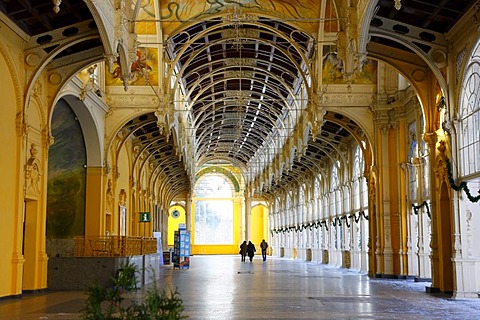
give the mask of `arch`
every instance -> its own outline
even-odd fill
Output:
[[[255,22],[243,22],[243,25],[247,25],[256,26],[262,28],[271,32],[278,37],[286,41],[295,48],[297,52],[301,57],[306,66],[308,71],[300,74],[306,84],[310,82],[307,81],[306,75],[310,75],[313,74],[309,66],[308,59],[304,55],[304,54],[297,44],[294,43],[293,39],[290,39],[278,30],[266,24]],[[182,49],[177,52],[178,53],[175,58],[172,62],[172,65],[177,65],[179,60],[185,52],[196,40],[201,38],[210,33],[214,30],[224,28],[226,25],[219,23],[201,31],[193,37],[189,38],[187,42],[183,44]],[[192,26],[187,25],[173,34],[177,34],[186,33],[188,34],[186,30]],[[174,68],[170,68],[168,75],[168,78],[175,78],[174,73]],[[298,70],[303,70],[292,58],[291,62],[295,64]],[[265,41],[264,39],[258,38],[252,38],[252,40]],[[178,81],[175,81],[175,85],[173,89],[176,90],[176,86],[178,85]],[[181,70],[177,73],[180,75],[184,72]],[[280,52],[287,53],[282,48]],[[184,68],[190,64],[186,63],[185,64]],[[221,40],[226,41],[227,37]],[[287,58],[291,55],[286,54]],[[189,60],[193,60],[192,56]],[[221,14],[220,17],[226,14]],[[292,25],[293,28],[297,26]],[[296,29],[298,33],[298,29]]]
[[[376,36],[394,41],[406,47],[416,54],[428,67],[433,73],[440,87],[443,92],[447,92],[447,84],[445,79],[442,74],[442,73],[439,69],[427,54],[421,49],[415,45],[406,40],[399,35],[391,33],[385,33],[381,31],[370,32],[370,36]]]
[[[98,125],[94,117],[83,101],[72,95],[65,95],[60,98],[67,102],[74,112],[82,128],[87,152],[87,167],[99,167],[103,166],[103,148],[101,144],[102,140],[99,133]],[[50,117],[50,121],[53,114],[53,107]]]
[[[98,34],[94,35],[91,35],[76,39],[64,44],[57,47],[51,51],[44,57],[42,62],[37,66],[34,73],[28,78],[28,82],[25,96],[27,97],[27,102],[30,98],[30,96],[34,94],[34,89],[37,82],[40,78],[42,74],[47,70],[50,63],[58,56],[70,48],[83,42],[99,38]],[[67,78],[71,78],[75,73],[79,71],[84,67],[88,66],[94,63],[101,60],[100,51],[99,49],[99,55],[87,58],[83,60],[83,66],[78,70],[72,69],[69,65],[67,69],[72,73],[60,81],[64,84],[67,82]],[[26,104],[27,109],[29,104]]]
[[[226,31],[234,31],[226,14],[211,15],[212,22],[207,24],[202,19],[197,23],[187,23],[168,39],[171,49],[169,53],[172,60],[168,78],[174,79],[169,88],[170,99],[177,96],[180,86],[184,88],[185,100],[178,103],[186,123],[196,126],[197,121],[213,119],[211,125],[199,128],[196,142],[200,141],[196,159],[197,165],[212,153],[215,147],[210,148],[209,138],[213,132],[216,143],[234,152],[221,156],[231,158],[230,163],[237,158],[245,167],[255,155],[255,151],[265,145],[268,135],[281,130],[281,135],[285,137],[287,128],[292,127],[297,111],[302,109],[302,105],[296,103],[294,88],[297,82],[303,82],[309,88],[314,79],[310,79],[312,62],[309,58],[313,51],[314,43],[309,33],[305,33],[282,22],[266,19],[261,20],[257,18],[242,22],[242,40],[248,42],[244,49],[240,49],[231,56],[230,42],[237,39]],[[236,98],[240,104],[237,111],[231,100]],[[236,127],[234,121],[238,112],[241,123]],[[229,112],[214,112],[215,107],[225,109]],[[206,63],[211,70],[207,73],[200,69],[205,67]],[[240,132],[232,136],[231,132],[238,127]],[[261,17],[261,13],[252,13],[252,17]],[[296,66],[297,72],[292,72],[292,65]],[[280,24],[282,28],[274,28],[275,24]],[[254,59],[255,63],[247,62]],[[225,55],[219,54],[228,51]]]
[[[228,170],[224,168],[220,167],[208,167],[197,172],[196,177],[197,182],[203,175],[211,173],[219,173],[224,175],[230,180],[234,187],[235,192],[239,192],[240,190],[240,186],[238,181],[236,177]]]
[[[17,115],[24,111],[23,109],[22,98],[23,97],[21,87],[19,76],[15,68],[15,64],[10,54],[10,51],[5,48],[9,48],[0,40],[0,54],[5,61],[12,80],[15,93],[16,107],[17,105],[16,111]],[[25,113],[23,113],[21,121],[25,121],[24,116],[25,118]]]
[[[114,38],[114,34],[108,31],[110,25],[104,23],[109,20],[104,18],[104,13],[102,12],[105,8],[101,8],[101,3],[91,0],[87,0],[83,2],[85,2],[91,13],[96,25],[103,43],[104,43],[105,54],[107,58],[108,58],[113,62],[117,53],[115,52],[114,45],[115,40]]]
[[[267,229],[268,225],[268,207],[263,203],[257,203],[250,208],[250,222],[251,228],[249,237],[252,242],[256,245],[258,252],[261,252],[259,245],[262,239],[267,239],[267,243],[269,234]]]
[[[88,175],[85,166],[88,151],[84,137],[84,131],[73,108],[64,100],[59,100],[53,109],[50,121],[51,133],[54,138],[54,142],[50,147],[48,154],[48,168],[47,211],[46,220],[47,224],[46,233],[48,239],[69,238],[85,234],[87,230],[87,217],[99,214],[99,212],[87,212],[87,197],[99,197],[99,193],[95,195],[92,190],[87,193]]]

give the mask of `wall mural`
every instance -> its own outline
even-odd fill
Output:
[[[83,235],[85,227],[85,192],[86,174],[85,170],[86,158],[86,150],[82,131],[73,111],[65,101],[61,100],[57,103],[53,113],[51,125],[54,142],[49,150],[48,173],[47,208],[47,223],[46,230],[47,238],[71,238],[77,235]]]
[[[142,48],[138,48],[136,58],[131,67],[131,71],[134,77],[129,81],[129,85],[158,85],[158,48],[148,48],[144,47]],[[123,85],[121,78],[122,74],[120,64],[115,61],[113,68],[113,73],[108,72],[108,66],[106,70],[106,85]]]
[[[162,21],[162,27],[164,35],[169,35],[179,28],[183,22],[201,19],[208,15],[212,15],[219,14],[226,11],[242,10],[255,13],[293,20],[297,20],[296,24],[301,26],[308,32],[315,32],[318,28],[318,23],[314,23],[313,20],[303,23],[299,21],[309,18],[317,20],[320,15],[320,9],[322,1],[302,0],[209,0],[205,1],[189,0],[180,1],[161,1],[160,8],[160,18]]]
[[[140,9],[136,20],[136,24],[135,28],[137,34],[156,34],[155,10],[154,1],[152,0],[142,0],[140,3]]]

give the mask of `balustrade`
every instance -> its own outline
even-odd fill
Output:
[[[95,257],[99,256],[108,257],[115,257],[130,256],[148,254],[152,254],[157,252],[157,239],[148,237],[138,237],[116,236],[99,236],[97,237],[93,236],[83,237],[75,237],[75,256],[80,257]]]

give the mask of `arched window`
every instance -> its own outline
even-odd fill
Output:
[[[195,187],[195,195],[197,199],[195,202],[194,227],[196,245],[233,244],[234,238],[233,226],[234,222],[233,195],[233,188],[226,176],[219,174],[209,174],[201,177]]]
[[[480,49],[477,45],[476,51],[466,69],[465,75],[465,79],[463,83],[460,98],[459,125],[459,137],[460,143],[459,147],[460,159],[462,159],[462,163],[460,163],[460,171],[462,176],[466,176],[480,172],[480,101],[479,96],[480,92],[479,88],[480,84],[480,59],[479,54]]]

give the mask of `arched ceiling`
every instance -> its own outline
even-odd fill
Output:
[[[154,113],[149,113],[137,117],[127,122],[124,127],[120,130],[118,136],[121,140],[120,144],[116,147],[119,151],[124,144],[130,141],[132,143],[133,151],[134,168],[141,168],[133,177],[135,184],[144,188],[157,185],[159,190],[164,192],[154,192],[157,197],[163,197],[168,203],[176,199],[186,199],[190,189],[190,180],[188,176],[183,162],[177,149],[173,142],[173,137],[170,132],[168,137],[160,133],[158,128],[157,119]],[[150,167],[151,174],[142,184],[138,183],[144,178],[136,175],[142,173],[145,166]]]
[[[327,112],[324,117],[324,122],[321,132],[315,136],[315,140],[310,134],[307,146],[304,150],[297,150],[296,154],[290,167],[284,169],[281,177],[268,177],[271,179],[270,184],[262,186],[261,190],[257,190],[258,194],[274,195],[277,194],[291,184],[300,183],[306,179],[319,174],[326,175],[327,161],[335,162],[339,159],[341,166],[348,166],[346,155],[348,148],[347,142],[355,138],[359,142],[366,140],[361,129],[354,121],[343,115],[337,113]],[[359,144],[363,149],[363,143]],[[339,155],[338,159],[335,155]]]
[[[427,54],[446,45],[444,36],[478,0],[444,0],[434,1],[412,0],[401,0],[398,9],[393,5],[394,0],[379,0],[375,13],[370,25],[370,31],[375,35],[371,37],[368,47],[369,52],[382,53],[388,56],[389,48],[393,48],[409,52],[413,52],[405,43],[410,43],[416,46],[422,51]],[[402,38],[402,42],[394,40],[398,38]]]
[[[196,143],[197,165],[200,166],[213,157],[221,157],[246,167],[259,149],[267,143],[273,143],[270,137],[277,132],[285,135],[291,125],[293,115],[301,106],[299,101],[294,101],[294,95],[303,81],[302,77],[309,77],[306,72],[308,61],[314,54],[314,40],[306,34],[295,29],[285,23],[255,16],[244,15],[241,21],[232,13],[224,17],[199,22],[168,40],[168,50],[169,58],[177,62],[176,67],[179,71],[178,77],[181,82],[181,88],[185,93],[185,102],[194,131],[193,139]]]
[[[158,129],[156,118],[153,113],[138,117],[126,123],[122,130],[130,138],[138,153],[135,160],[152,168],[153,174],[149,181],[161,181],[160,191],[172,199],[186,197],[190,187],[184,161],[194,161],[198,166],[215,159],[228,160],[246,171],[257,153],[275,147],[275,139],[291,135],[292,127],[300,109],[304,107],[301,100],[291,98],[300,91],[301,85],[309,82],[309,60],[315,57],[315,44],[311,35],[318,32],[319,21],[305,22],[305,17],[320,17],[320,1],[293,0],[289,1],[256,1],[250,8],[254,14],[248,15],[231,5],[228,14],[219,17],[220,12],[237,1],[218,1],[202,5],[211,7],[196,21],[184,20],[189,26],[181,32],[175,32],[184,22],[177,18],[172,20],[165,47],[169,58],[174,61],[179,90],[183,92],[186,111],[185,117],[191,124],[192,140],[195,144],[195,159],[182,159],[170,132],[168,138]],[[366,49],[377,57],[387,56],[394,50],[412,51],[405,43],[412,43],[429,55],[433,49],[444,46],[443,37],[476,1],[442,0],[436,1],[402,0],[400,9],[394,8],[395,0],[378,0],[370,25],[371,39]],[[52,1],[16,0],[0,0],[0,11],[29,36],[47,53],[57,48],[57,41],[65,37],[85,35],[84,41],[59,53],[51,64],[62,65],[63,61],[80,61],[90,56],[98,56],[101,49],[100,37],[91,37],[96,32],[94,20],[84,1],[62,0],[59,13],[54,13]],[[261,192],[272,193],[323,168],[322,164],[335,152],[343,153],[346,142],[362,135],[357,124],[342,115],[330,112],[325,115],[322,129],[315,137],[309,136],[306,148],[298,152],[279,177],[271,177],[271,184],[263,186]],[[291,26],[296,20],[299,26],[301,19],[306,27],[298,31]],[[291,16],[274,13],[279,8],[284,8]],[[268,9],[263,15],[257,3],[265,4]],[[160,6],[170,6],[170,2],[159,1]],[[327,1],[337,5],[346,1]],[[181,1],[176,1],[177,9]]]
[[[39,50],[42,55],[48,55],[56,50],[60,51],[53,58],[48,69],[60,68],[68,64],[72,65],[84,61],[94,60],[103,57],[103,47],[97,27],[92,15],[84,1],[70,0],[62,0],[57,13],[53,1],[17,0],[0,0],[0,10],[30,38],[24,48],[33,52]]]

